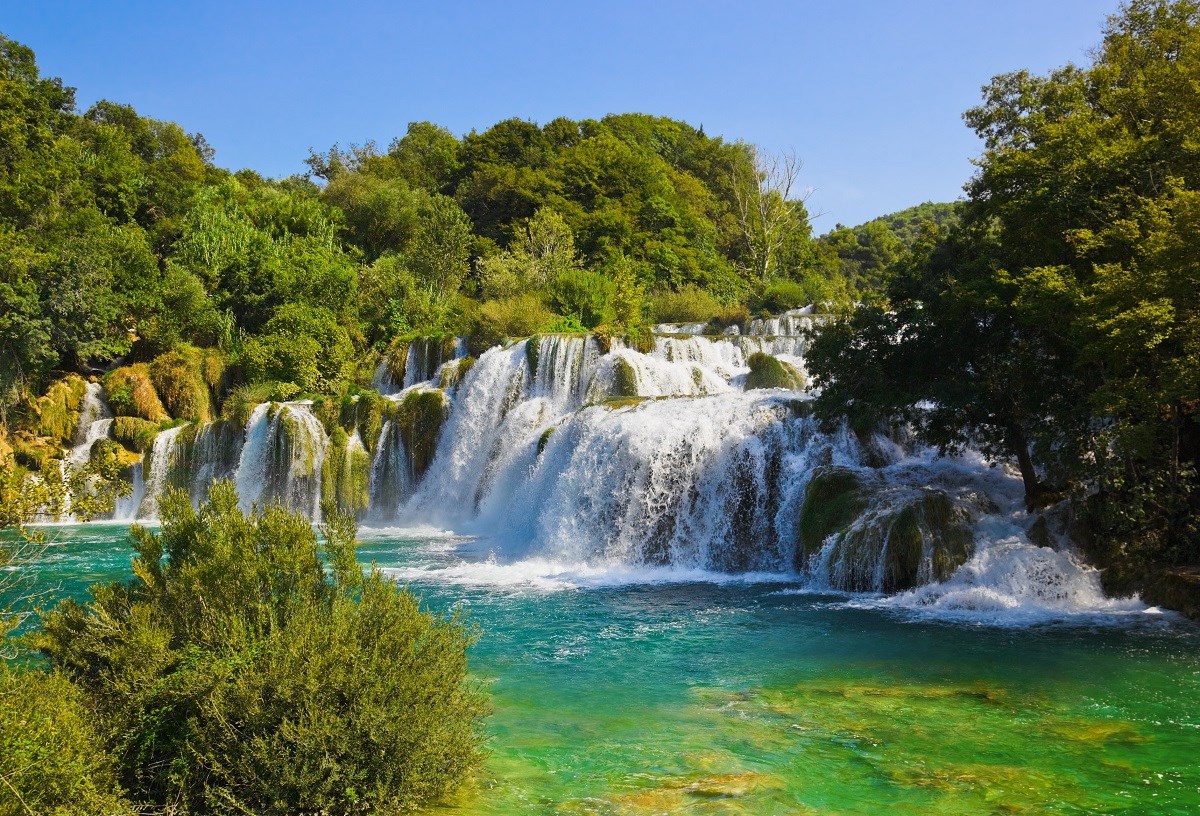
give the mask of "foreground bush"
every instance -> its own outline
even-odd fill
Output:
[[[55,665],[89,694],[130,795],[147,805],[193,814],[392,813],[432,802],[451,792],[479,761],[484,697],[467,676],[466,650],[471,638],[459,621],[423,613],[416,599],[373,570],[365,579],[354,557],[354,522],[337,516],[325,527],[328,572],[319,557],[316,536],[306,520],[275,507],[244,517],[231,484],[218,483],[208,503],[195,512],[182,492],[169,493],[161,503],[161,535],[134,527],[134,581],[96,587],[91,604],[64,603],[48,618],[38,643]]]
[[[31,813],[64,816],[111,816],[133,813],[133,809],[120,793],[110,761],[90,722],[90,716],[77,690],[63,677],[35,670],[15,671],[0,660],[0,816],[17,816]]]

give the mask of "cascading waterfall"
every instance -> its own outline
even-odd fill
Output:
[[[88,383],[80,407],[80,414],[73,441],[73,446],[66,460],[71,466],[78,467],[88,462],[93,445],[101,439],[107,438],[112,424],[112,414],[103,398],[103,389],[99,383]]]
[[[796,311],[717,338],[684,331],[660,334],[647,354],[614,340],[606,351],[593,336],[547,335],[492,348],[472,362],[461,345],[439,339],[407,344],[403,383],[378,380],[387,400],[365,441],[363,413],[356,407],[333,454],[325,428],[306,403],[265,403],[254,408],[243,428],[220,422],[198,428],[186,444],[176,444],[179,428],[159,434],[150,457],[141,514],[153,508],[173,463],[198,502],[214,478],[234,478],[244,508],[277,502],[319,520],[323,488],[371,524],[436,525],[485,537],[496,558],[509,562],[586,565],[590,569],[643,569],[799,575],[812,590],[887,593],[892,603],[941,608],[1056,598],[1059,605],[1092,603],[1100,596],[1096,575],[1067,556],[1032,546],[1020,525],[1021,479],[972,453],[956,458],[904,447],[890,439],[823,430],[810,415],[809,394],[781,389],[745,390],[751,354],[771,354],[802,372],[806,333],[820,317]],[[999,563],[1024,565],[1024,596],[1011,586],[992,598]]]
[[[256,505],[277,503],[319,521],[321,502],[321,478],[328,440],[324,428],[305,403],[265,403],[256,406],[248,421],[234,479],[242,509],[247,512]]]
[[[137,512],[137,517],[149,519],[157,518],[158,508],[158,501],[169,482],[172,472],[177,461],[178,451],[176,444],[177,439],[187,426],[180,425],[158,433],[153,442],[148,465],[145,469],[143,497]]]

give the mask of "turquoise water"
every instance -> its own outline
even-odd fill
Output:
[[[491,691],[490,756],[484,772],[448,814],[772,814],[1200,813],[1200,629],[1169,616],[1142,614],[1110,618],[1081,617],[1021,627],[923,618],[844,596],[809,594],[782,579],[759,576],[754,580],[658,572],[608,572],[492,563],[485,543],[446,536],[363,530],[362,559],[387,569],[439,611],[463,606],[482,635],[471,656],[473,671]],[[88,582],[127,578],[130,554],[119,525],[49,528],[53,541],[37,580],[58,595],[85,598]]]

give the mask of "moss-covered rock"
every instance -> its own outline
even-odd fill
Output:
[[[427,389],[409,392],[392,410],[392,417],[397,424],[401,437],[409,456],[414,481],[420,479],[426,472],[433,459],[441,429],[447,415],[448,405],[444,392],[439,389]]]
[[[151,450],[155,438],[161,429],[161,425],[137,417],[119,416],[114,418],[111,427],[112,438],[129,450],[144,453]]]
[[[322,474],[322,496],[326,503],[332,501],[339,512],[356,515],[365,510],[369,502],[370,456],[362,445],[354,443],[352,435],[339,425],[331,432]]]
[[[91,459],[96,460],[110,456],[119,464],[122,469],[127,469],[143,459],[142,454],[131,450],[111,439],[104,438],[96,441],[93,445],[89,455]]]
[[[117,368],[106,374],[103,381],[106,397],[109,405],[115,415],[138,417],[156,423],[164,422],[170,418],[154,386],[148,365],[143,362]]]
[[[805,386],[805,379],[802,373],[793,366],[771,355],[759,352],[750,355],[747,361],[751,371],[747,376],[745,390],[776,388],[781,388],[789,390],[802,390]]]
[[[389,380],[393,383],[398,384],[403,383],[405,377],[409,343],[407,338],[395,337],[389,344],[383,353],[383,364]]]
[[[30,470],[45,471],[52,467],[51,463],[62,458],[62,449],[58,444],[57,440],[51,440],[47,437],[37,436],[28,432],[21,431],[14,434],[10,441],[15,462],[20,466]]]
[[[207,359],[207,355],[195,348],[186,347],[159,356],[149,364],[149,374],[156,393],[166,409],[173,417],[202,423],[210,421],[214,417],[213,401],[205,370],[215,367]],[[221,367],[217,367],[216,376],[219,384]]]
[[[550,426],[543,431],[539,438],[537,445],[537,454],[540,456],[544,451],[551,437],[556,430],[555,426]]]
[[[890,593],[907,590],[926,582],[945,580],[969,558],[974,548],[974,539],[970,527],[970,514],[942,490],[925,489],[918,495],[882,511],[863,515],[840,535],[829,562],[831,586],[850,591],[876,591]]]
[[[525,351],[527,366],[531,379],[536,378],[539,360],[541,339],[540,335],[533,335],[528,338],[526,342]]]
[[[1200,567],[1181,567],[1164,571],[1148,582],[1141,594],[1142,599],[1145,603],[1177,611],[1194,620],[1200,620]]]
[[[38,416],[38,434],[49,438],[64,446],[71,446],[79,417],[80,407],[87,388],[86,382],[77,374],[71,374],[51,385],[46,394],[38,399],[36,405]]]
[[[465,379],[467,374],[475,364],[476,358],[472,356],[468,356],[459,359],[452,364],[444,367],[442,371],[438,386],[444,390],[449,390],[454,388]]]
[[[813,474],[806,489],[799,526],[800,539],[796,551],[796,569],[803,569],[809,555],[819,550],[827,537],[835,532],[844,532],[867,506],[862,482],[857,474],[849,470],[833,467],[820,469]]]
[[[619,356],[614,360],[613,377],[613,387],[611,396],[617,398],[631,398],[639,396],[638,380],[636,371],[631,363]]]
[[[269,381],[240,386],[234,389],[225,400],[222,406],[222,418],[244,426],[256,406],[268,402],[282,402],[292,399],[298,395],[300,390],[296,384],[288,382],[273,382]],[[333,408],[335,419],[338,411],[336,401]]]

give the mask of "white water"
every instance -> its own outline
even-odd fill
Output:
[[[81,466],[89,461],[92,445],[101,439],[107,438],[112,422],[112,414],[103,398],[103,389],[99,383],[88,383],[80,407],[80,412],[73,441],[73,446],[65,461],[75,467]]]
[[[156,519],[158,514],[158,501],[167,485],[173,468],[177,461],[176,437],[188,426],[180,425],[158,433],[155,437],[150,455],[145,482],[144,496],[138,511],[138,518]]]

